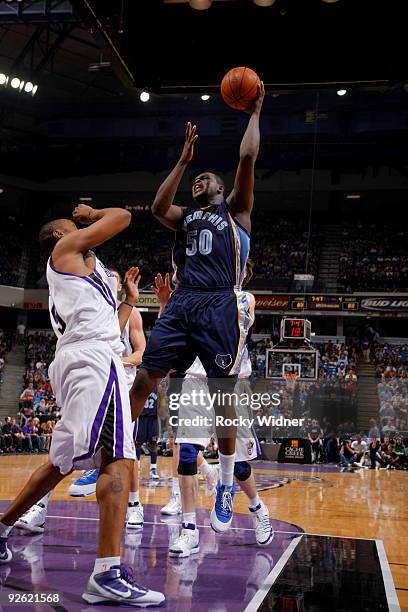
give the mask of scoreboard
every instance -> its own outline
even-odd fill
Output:
[[[295,297],[291,303],[291,308],[294,310],[318,310],[351,311],[359,309],[359,302],[357,297],[351,297],[327,295],[308,295],[301,297]]]

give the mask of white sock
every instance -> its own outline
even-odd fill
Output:
[[[51,496],[52,491],[51,491],[47,494],[37,502],[37,505],[41,504],[43,505],[45,510],[47,510],[49,500]]]
[[[199,470],[203,476],[206,476],[210,474],[212,470],[212,468],[208,462],[204,459],[201,465],[199,466]]]
[[[8,536],[11,531],[13,526],[9,526],[0,521],[0,537],[8,537]]]
[[[196,523],[196,514],[195,512],[191,512],[189,513],[183,513],[182,516],[182,523],[186,525],[189,524],[193,524],[195,527]]]
[[[112,566],[116,565],[120,565],[120,557],[106,557],[104,558],[97,558],[95,561],[93,575],[109,570]]]
[[[139,491],[135,492],[129,492],[128,502],[129,504],[134,503],[139,503],[140,501],[139,495]]]
[[[172,492],[173,496],[175,494],[180,495],[180,489],[179,478],[177,477],[172,477]]]
[[[255,509],[261,502],[261,500],[258,494],[255,497],[251,498],[249,498],[249,508]]]
[[[151,462],[150,469],[157,469],[157,465],[155,462],[154,464],[152,463]]]
[[[233,483],[234,470],[235,458],[235,452],[230,455],[224,455],[219,451],[220,472],[220,476],[221,484],[227,486],[232,487]]]

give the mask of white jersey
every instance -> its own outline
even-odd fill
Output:
[[[133,348],[130,340],[129,327],[129,318],[121,334],[121,339],[123,350],[122,357],[125,358],[133,353]],[[132,386],[137,372],[136,366],[131,366],[125,365],[125,372],[127,381],[129,386]]]
[[[49,258],[46,272],[49,289],[49,306],[51,322],[57,338],[57,351],[74,343],[86,343],[98,341],[107,343],[119,357],[124,349],[120,338],[120,329],[117,314],[116,291],[117,282],[115,276],[95,257],[95,271],[87,275],[79,275],[58,272],[53,266],[51,258]]]

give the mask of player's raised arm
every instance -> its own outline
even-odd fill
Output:
[[[181,180],[188,164],[192,159],[194,151],[194,145],[198,137],[196,130],[196,126],[188,122],[186,128],[185,137],[185,141],[182,153],[175,167],[158,189],[152,207],[152,214],[164,225],[173,230],[178,229],[185,209],[173,204],[174,198]]]
[[[129,318],[129,336],[130,342],[133,348],[133,352],[129,355],[121,358],[125,366],[129,364],[133,366],[138,366],[142,363],[142,359],[146,346],[146,341],[143,329],[143,323],[141,315],[137,309],[134,308]]]
[[[62,233],[53,251],[53,262],[57,269],[62,272],[69,271],[70,266],[69,257],[85,253],[89,250],[96,247],[118,234],[129,226],[131,219],[131,213],[121,208],[110,208],[98,210],[86,205],[80,204],[73,210],[73,219],[77,223],[89,226],[77,231],[71,231],[67,233]],[[60,229],[56,229],[56,238]]]
[[[251,116],[240,146],[240,159],[235,178],[234,186],[233,190],[226,200],[229,206],[232,216],[237,219],[246,230],[250,232],[251,226],[250,217],[253,205],[254,175],[254,169],[259,150],[260,139],[259,122],[260,114],[265,92],[262,81],[259,86],[258,96],[250,110]]]

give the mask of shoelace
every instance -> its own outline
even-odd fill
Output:
[[[147,592],[148,589],[136,583],[132,570],[127,566],[123,564],[119,564],[121,565],[113,566],[109,569],[118,569],[120,572],[120,577],[127,582],[132,586],[143,592]]]
[[[263,530],[270,530],[270,521],[269,516],[268,516],[264,513],[255,513],[256,520],[261,524]]]
[[[83,480],[87,478],[95,472],[95,470],[89,470],[85,472],[84,473],[80,479],[81,480]]]
[[[223,492],[221,500],[218,500],[217,507],[217,508],[220,512],[222,514],[227,516],[232,510],[232,497],[231,492],[228,490]]]

